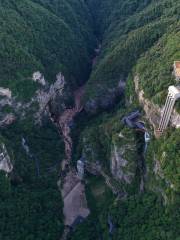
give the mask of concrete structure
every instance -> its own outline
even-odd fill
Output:
[[[138,121],[138,119],[141,115],[142,114],[138,111],[140,110],[138,110],[131,112],[131,113],[124,117],[123,116],[122,122],[128,126],[128,127],[141,130],[145,132],[146,131],[144,123],[140,121]]]
[[[165,129],[166,129],[170,120],[171,115],[173,110],[174,105],[177,99],[180,98],[180,87],[170,86],[168,90],[168,94],[164,108],[162,116],[160,122],[158,130],[161,134]]]
[[[174,72],[173,72],[176,79],[176,81],[180,81],[180,61],[175,61],[174,64]]]

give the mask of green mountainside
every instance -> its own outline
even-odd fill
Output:
[[[32,76],[34,72],[39,71],[44,75],[47,85],[54,82],[58,73],[62,72],[66,79],[66,85],[70,92],[85,81],[89,75],[93,50],[96,42],[91,25],[90,14],[85,4],[81,1],[67,0],[69,1],[58,1],[2,0],[0,3],[0,60],[1,64],[0,71],[0,86],[4,88],[9,88],[12,92],[12,105],[8,104],[1,106],[1,119],[5,114],[13,112],[17,120],[11,125],[5,128],[1,128],[1,134],[0,143],[5,144],[14,166],[14,170],[10,175],[9,181],[5,176],[4,172],[0,171],[0,183],[1,187],[0,202],[1,209],[0,214],[0,239],[8,240],[13,239],[57,239],[61,236],[63,229],[62,201],[57,186],[60,162],[64,155],[64,145],[62,139],[60,138],[57,130],[49,120],[45,120],[41,126],[35,124],[34,116],[38,105],[36,101],[28,107],[27,105],[31,99],[35,97],[37,90],[42,88],[38,82],[32,81]],[[28,146],[33,157],[28,156],[22,146],[22,138],[24,138]],[[24,106],[23,110],[17,105],[19,103]],[[21,111],[24,111],[24,116],[21,116]],[[0,100],[5,100],[2,96]]]
[[[0,150],[0,240],[51,240],[60,239],[64,229],[63,203],[57,183],[61,175],[60,165],[66,154],[62,135],[55,120],[67,109],[74,106],[73,97],[74,91],[83,85],[85,89],[83,100],[84,108],[71,125],[73,144],[72,166],[76,166],[77,160],[83,156],[89,166],[101,167],[101,172],[96,174],[89,169],[85,175],[86,196],[91,213],[87,219],[73,230],[68,239],[87,240],[109,239],[120,240],[178,240],[180,236],[179,226],[180,222],[179,203],[180,184],[179,180],[180,168],[180,130],[171,124],[160,138],[155,137],[154,130],[157,126],[154,117],[159,117],[167,95],[168,86],[178,84],[172,74],[174,61],[180,60],[180,0],[23,0],[0,0]],[[121,119],[137,108],[143,113],[141,118],[150,134],[151,139],[145,155],[143,154],[144,142],[143,134],[124,125]],[[12,163],[13,171],[4,171],[2,166],[3,158]],[[104,175],[109,176],[110,184],[118,191],[114,194]],[[180,104],[178,101],[175,106],[176,114],[179,118]],[[3,94],[2,89],[11,90],[11,97]],[[62,75],[65,80],[65,86],[61,94]],[[152,112],[149,117],[146,110],[148,105]],[[114,228],[110,234],[109,219]],[[33,80],[35,72],[39,77]],[[143,100],[139,97],[143,91]],[[48,111],[44,110],[48,104]]]
[[[1,1],[0,15],[1,27],[0,35],[1,39],[1,51],[0,55],[2,64],[1,71],[1,85],[5,87],[10,87],[15,95],[22,99],[32,96],[36,88],[30,79],[32,72],[38,70],[43,72],[48,81],[53,81],[57,73],[60,69],[69,80],[70,86],[75,87],[82,83],[85,78],[86,80],[90,70],[90,61],[89,57],[92,52],[94,44],[89,13],[87,8],[81,0],[76,3],[73,1],[10,1]],[[23,94],[23,90],[28,93]]]

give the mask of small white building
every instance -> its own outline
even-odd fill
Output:
[[[174,69],[173,73],[175,77],[176,81],[180,81],[180,61],[175,61],[174,64]]]

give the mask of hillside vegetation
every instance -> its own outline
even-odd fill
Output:
[[[13,91],[13,95],[17,96],[21,99],[32,97],[34,92],[37,88],[31,80],[32,73],[36,71],[42,72],[46,79],[50,82],[54,81],[57,73],[61,71],[66,77],[68,83],[73,88],[82,83],[86,80],[90,70],[90,58],[94,45],[94,40],[91,27],[90,16],[87,8],[83,1],[32,1],[28,0],[18,1],[8,0],[0,2],[0,55],[1,67],[0,71],[1,77],[1,86],[8,87]]]
[[[180,60],[180,0],[25,0],[0,0],[0,87],[9,88],[12,92],[12,99],[0,95],[0,117],[10,113],[14,114],[15,120],[12,124],[0,127],[0,148],[5,144],[13,166],[13,170],[9,175],[0,170],[0,239],[7,240],[51,240],[60,239],[64,228],[62,211],[63,205],[57,182],[61,174],[60,165],[65,155],[62,134],[52,122],[49,117],[59,117],[64,110],[73,105],[73,92],[81,85],[85,84],[84,110],[76,119],[75,124],[70,123],[74,142],[73,165],[82,155],[91,164],[99,164],[119,193],[119,198],[113,195],[102,176],[93,176],[87,172],[85,179],[87,200],[91,213],[87,220],[77,227],[69,238],[73,240],[119,239],[126,240],[130,239],[139,240],[178,240],[180,235],[179,229],[180,217],[178,205],[179,201],[179,168],[180,156],[179,147],[180,143],[179,130],[170,126],[163,136],[157,140],[154,136],[153,129],[145,116],[142,105],[140,106],[135,88],[134,78],[138,76],[139,82],[139,91],[143,91],[146,99],[160,107],[164,105],[168,86],[176,83],[172,73],[174,60]],[[37,94],[43,92],[45,96],[52,87],[59,73],[65,77],[65,87],[62,95],[53,96],[51,103],[51,110],[47,115],[43,115],[41,124],[37,124],[36,116],[39,105]],[[121,119],[137,108],[141,110],[143,120],[151,137],[147,152],[143,156],[143,134],[125,126]],[[46,82],[45,86],[32,80],[33,73],[38,71],[42,73]],[[115,177],[112,172],[112,164],[115,160],[120,161],[120,169]],[[108,221],[110,216],[114,226],[113,233],[110,237]],[[94,65],[92,64],[95,53],[94,49],[99,46],[100,50]],[[125,81],[126,85],[123,95],[120,88]],[[24,146],[24,139],[29,149],[29,155]],[[180,112],[180,105],[177,101],[176,110]]]
[[[64,156],[64,145],[55,126],[46,118],[40,126],[35,123],[35,115],[38,108],[38,102],[31,103],[31,99],[36,99],[36,92],[44,88],[39,83],[32,80],[33,73],[39,71],[43,74],[46,82],[46,89],[42,91],[47,91],[49,85],[55,82],[57,74],[61,72],[65,77],[66,87],[70,93],[85,81],[89,75],[91,67],[91,60],[93,53],[94,46],[96,41],[93,33],[89,10],[83,1],[66,0],[66,1],[48,0],[44,1],[38,0],[1,0],[0,5],[0,87],[9,88],[12,92],[12,100],[2,97],[0,118],[9,113],[13,113],[17,120],[11,125],[1,129],[0,145],[5,144],[12,161],[14,171],[9,174],[9,179],[4,172],[0,171],[0,239],[8,240],[13,239],[19,240],[24,239],[52,240],[60,238],[63,230],[63,220],[61,196],[57,186],[60,164]],[[27,142],[25,143],[29,148],[29,156],[23,146],[23,138]],[[8,105],[10,101],[14,101],[12,105]],[[66,95],[71,95],[67,91]],[[2,104],[5,100],[5,106]]]
[[[174,60],[179,59],[179,19],[180,5],[179,1],[163,0],[158,2],[152,1],[99,1],[99,5],[100,5],[96,24],[100,30],[100,35],[103,40],[102,43],[102,50],[98,60],[98,64],[94,69],[88,82],[87,87],[86,99],[89,100],[96,98],[104,97],[109,94],[110,89],[117,87],[120,80],[126,80],[132,69],[138,61],[140,61],[137,71],[141,77],[142,87],[149,98],[157,99],[156,95],[160,98],[154,102],[162,103],[165,99],[164,92],[168,83],[174,83],[172,76],[172,67]],[[89,1],[93,9],[94,1]],[[149,64],[151,60],[154,64]],[[94,88],[96,84],[99,88]],[[148,83],[153,85],[149,87]],[[151,58],[152,54],[154,59]],[[158,85],[154,82],[157,81]]]
[[[93,194],[89,196],[90,206],[97,213],[88,222],[79,228],[72,239],[91,239],[91,234],[96,238],[109,239],[108,227],[108,216],[111,215],[116,227],[112,239],[178,239],[179,233],[176,223],[180,221],[178,216],[177,205],[179,198],[179,182],[178,178],[179,172],[180,152],[178,151],[180,138],[178,129],[169,128],[167,133],[158,140],[154,138],[150,127],[146,124],[151,135],[151,140],[146,157],[146,167],[147,171],[145,189],[145,193],[139,194],[140,175],[142,170],[135,150],[131,156],[133,149],[132,142],[135,134],[121,124],[122,117],[138,107],[140,108],[137,96],[135,92],[134,79],[137,75],[139,79],[139,91],[143,90],[145,98],[161,107],[165,104],[168,86],[176,83],[172,74],[174,61],[180,59],[180,18],[180,5],[179,1],[164,0],[160,1],[97,1],[89,0],[88,2],[94,18],[94,25],[101,44],[101,52],[86,87],[85,101],[97,111],[103,106],[102,102],[106,102],[106,109],[111,112],[105,115],[101,114],[96,122],[88,123],[88,127],[81,133],[81,139],[86,140],[80,143],[83,154],[88,149],[87,159],[94,162],[98,160],[110,175],[110,168],[112,161],[112,151],[115,145],[121,152],[121,156],[128,161],[128,171],[133,171],[132,162],[137,166],[134,181],[129,185],[123,181],[118,181],[118,186],[121,192],[127,191],[129,196],[126,200],[116,202],[105,192],[97,196]],[[125,96],[125,105],[123,100],[112,110],[113,90],[117,88],[120,81],[127,81]],[[88,189],[96,189],[96,185],[101,180],[95,179],[94,187],[90,185]],[[127,174],[127,167],[123,167],[123,173]],[[126,150],[127,144],[131,147],[131,151]],[[179,112],[179,101],[175,107]],[[102,198],[106,199],[105,204]]]

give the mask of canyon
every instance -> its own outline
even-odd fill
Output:
[[[179,163],[180,159],[179,144],[180,105],[177,100],[168,128],[158,139],[153,130],[157,129],[169,86],[179,84],[172,74],[174,61],[180,60],[179,41],[180,37],[179,26],[179,0],[161,0],[157,2],[140,0],[136,1],[126,0],[65,0],[25,0],[19,1],[7,0],[0,2],[0,59],[1,63],[0,70],[0,199],[0,239],[7,240],[15,239],[42,240],[53,240],[57,239],[80,240],[104,239],[124,240],[133,238],[135,240],[178,239],[179,235],[178,225],[179,219]],[[148,135],[136,127],[130,127],[122,120],[135,111],[139,112],[138,123],[144,126]],[[84,169],[79,169],[78,161]]]

